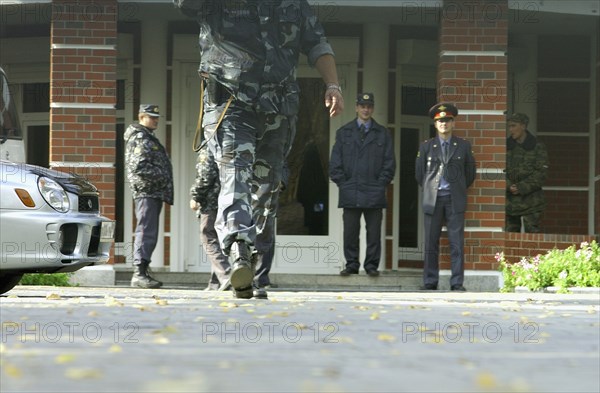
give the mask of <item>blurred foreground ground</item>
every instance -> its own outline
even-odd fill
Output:
[[[206,292],[180,289],[148,290],[124,288],[67,288],[18,286],[0,299],[0,391],[6,392],[443,392],[600,392],[600,298],[598,293],[568,295],[536,293],[523,294],[431,292],[271,292],[268,301],[234,299],[229,292]]]

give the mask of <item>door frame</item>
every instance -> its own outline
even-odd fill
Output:
[[[423,258],[423,231],[423,221],[422,204],[419,202],[422,201],[422,188],[419,186],[417,204],[418,210],[417,247],[400,247],[396,242],[400,237],[399,209],[400,203],[400,181],[394,183],[394,197],[393,204],[394,208],[393,229],[393,237],[394,241],[392,249],[392,269],[397,270],[399,261],[401,255],[403,260],[422,260]],[[401,165],[404,160],[400,156],[399,147],[402,142],[402,136],[401,129],[406,128],[418,129],[419,134],[418,139],[423,141],[429,138],[429,133],[431,122],[429,118],[420,116],[403,115],[398,130],[398,150],[399,173],[403,173]]]

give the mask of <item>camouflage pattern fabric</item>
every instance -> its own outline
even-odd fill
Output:
[[[547,151],[544,145],[538,142],[533,135],[526,131],[527,135],[525,140],[521,145],[509,137],[507,140],[506,199],[506,214],[514,216],[528,215],[532,213],[541,212],[546,206],[546,202],[543,194],[542,187],[546,180],[548,164],[548,158]],[[514,195],[510,192],[509,188],[512,184],[516,184],[520,194]]]
[[[309,64],[313,66],[319,57],[326,54],[333,55],[333,51],[326,39],[323,29],[306,0],[214,1],[174,0],[175,5],[187,15],[194,15],[200,26],[199,43],[201,56],[199,73],[208,80],[204,96],[204,135],[219,167],[221,190],[219,197],[219,209],[215,225],[225,254],[234,241],[243,240],[252,245],[275,214],[284,158],[291,147],[295,131],[295,124],[299,103],[299,89],[296,79],[299,53],[307,55]],[[231,94],[235,98],[216,131],[217,120],[223,111],[224,103]],[[256,246],[258,251],[267,252],[258,248],[272,243],[272,239],[258,240]]]
[[[274,219],[283,171],[283,161],[295,132],[295,117],[260,113],[252,107],[234,101],[220,125],[217,135],[213,137],[214,124],[204,124],[205,135],[210,150],[214,155],[217,164],[221,189],[218,200],[219,208],[215,224],[223,250],[227,250],[235,240],[243,240],[250,244],[256,243],[257,252],[267,252],[272,239],[260,239],[266,224]],[[204,119],[215,119],[222,107],[218,106],[205,107],[206,115]]]
[[[125,163],[127,171],[127,178],[133,195],[133,199],[142,198],[152,198],[159,199],[171,205],[173,204],[174,193],[173,182],[173,175],[171,161],[164,147],[151,130],[137,123],[134,123],[128,127],[124,135],[125,145]]]
[[[199,218],[201,213],[209,213],[218,209],[218,196],[220,191],[219,170],[214,158],[210,152],[208,146],[204,146],[198,153],[196,168],[196,176],[194,184],[190,189],[190,193],[193,200],[199,203],[200,207],[197,211],[197,215]]]
[[[200,27],[199,42],[201,57],[199,72],[212,77],[238,100],[248,104],[259,103],[262,111],[287,115],[293,115],[297,113],[299,102],[299,90],[296,80],[299,53],[307,55],[309,64],[313,66],[318,58],[325,54],[333,55],[333,51],[325,36],[324,31],[306,0],[255,0],[251,2],[212,0],[203,1],[193,0],[174,0],[175,5],[188,15],[196,15]]]

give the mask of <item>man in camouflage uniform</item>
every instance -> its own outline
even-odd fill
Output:
[[[507,122],[510,135],[507,139],[506,200],[506,232],[521,232],[521,220],[522,218],[525,233],[540,233],[539,221],[546,204],[542,188],[546,178],[548,163],[548,157],[546,149],[527,129],[529,120],[528,116],[522,113],[516,113],[508,117]]]
[[[325,103],[332,117],[343,111],[343,99],[338,82],[333,52],[324,35],[324,31],[306,0],[174,0],[175,5],[187,15],[196,18],[200,26],[199,43],[201,57],[199,71],[207,86],[203,93],[204,110],[202,126],[207,143],[219,167],[221,190],[219,197],[219,207],[215,224],[223,252],[231,257],[232,263],[231,283],[236,297],[266,297],[266,292],[253,291],[252,246],[263,255],[274,240],[261,234],[263,229],[275,215],[284,158],[291,147],[295,132],[296,117],[299,104],[299,91],[296,76],[299,54],[304,52],[312,66],[316,67],[326,84]]]
[[[227,257],[222,253],[214,225],[218,208],[218,197],[220,190],[218,167],[207,147],[205,145],[198,153],[196,168],[197,173],[195,182],[190,191],[191,196],[190,205],[191,209],[195,210],[200,222],[200,239],[205,252],[210,260],[211,266],[211,275],[207,290],[226,290],[229,286],[229,275],[231,268]]]
[[[131,281],[131,286],[145,288],[159,288],[163,284],[149,275],[151,257],[158,241],[159,218],[163,202],[173,205],[173,178],[171,162],[164,147],[154,134],[160,117],[158,105],[140,105],[138,117],[139,122],[131,124],[127,129],[124,135],[125,144],[125,163],[127,170],[127,176],[134,200],[137,223],[134,244],[134,271]]]

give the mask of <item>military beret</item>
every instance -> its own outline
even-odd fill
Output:
[[[507,121],[508,122],[514,122],[526,125],[528,125],[529,121],[529,117],[525,114],[521,113],[513,113],[512,115],[508,116]]]
[[[160,117],[158,105],[148,104],[141,104],[139,108],[139,113],[147,114],[148,115],[154,117]]]
[[[374,105],[374,97],[373,93],[361,93],[357,95],[357,99],[356,102],[357,104],[366,105]]]
[[[452,104],[448,103],[438,103],[429,109],[429,115],[432,119],[437,120],[445,118],[450,118],[452,119],[458,115],[458,111],[457,107]]]

